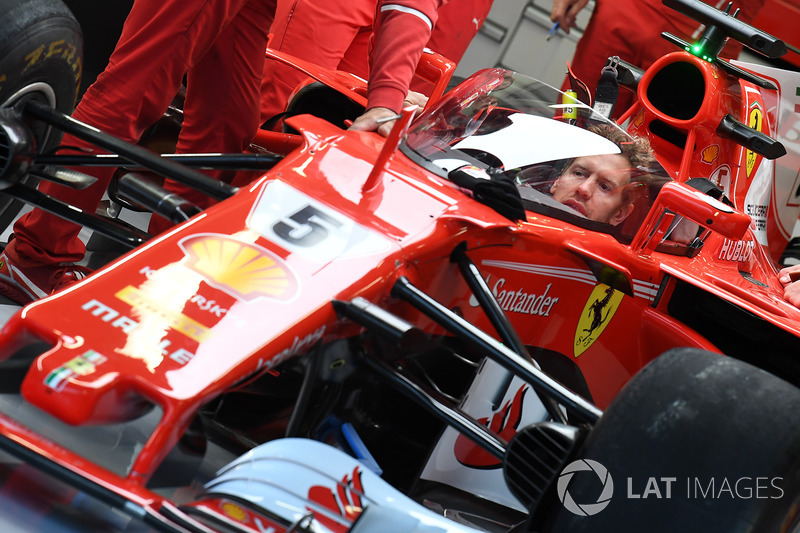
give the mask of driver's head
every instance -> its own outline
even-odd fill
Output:
[[[589,129],[613,141],[621,150],[621,154],[614,154],[580,157],[572,160],[551,187],[550,191],[554,198],[592,220],[617,226],[635,209],[633,199],[636,188],[646,182],[649,175],[641,170],[651,167],[655,160],[649,141],[645,138],[630,138],[622,130],[606,125]]]

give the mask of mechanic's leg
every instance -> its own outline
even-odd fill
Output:
[[[73,116],[125,141],[136,142],[144,130],[161,116],[176,93],[187,68],[203,57],[216,39],[221,22],[229,20],[244,0],[136,0],[123,28],[122,34],[106,69],[86,92]],[[19,219],[14,227],[15,238],[6,251],[16,265],[22,267],[78,261],[85,254],[85,247],[77,237],[80,227],[36,209]],[[41,183],[40,190],[91,212],[96,209],[114,170],[98,168],[87,168],[82,170],[97,177],[99,182],[87,190],[79,191],[46,182]],[[62,147],[75,146],[98,151],[98,149],[67,134],[62,142]]]
[[[644,49],[654,40],[651,33],[659,32],[657,18],[639,23],[639,28],[646,28],[639,31],[633,31],[632,26],[626,26],[634,16],[633,11],[637,9],[631,2],[610,2],[606,1],[596,3],[589,22],[576,47],[574,55],[570,63],[571,71],[586,84],[594,97],[601,72],[609,57],[615,55],[635,65],[640,61],[637,45],[641,44]],[[614,118],[619,116],[632,104],[632,95],[625,88],[620,88],[619,95],[614,111]],[[565,79],[562,89],[569,88],[569,82]],[[656,17],[660,16],[660,12],[655,12]]]
[[[274,35],[269,47],[326,68],[336,69],[359,31],[366,27],[371,29],[377,0],[327,0],[323,2],[316,0],[279,0],[274,23],[269,31]],[[262,83],[261,110],[262,122],[284,111],[290,94],[307,76],[293,68],[271,61],[266,61]],[[367,58],[365,53],[358,71],[348,70],[366,79]]]
[[[246,151],[255,134],[259,124],[260,87],[267,37],[265,29],[270,25],[274,11],[274,3],[270,0],[249,0],[221,34],[208,54],[190,70],[188,74],[183,123],[177,146],[177,153],[201,153],[205,152],[242,153]],[[214,202],[207,195],[167,179],[164,185],[167,189],[204,208]],[[156,234],[173,225],[161,216],[154,216],[151,221],[149,232]],[[210,175],[228,182],[232,181],[235,172],[211,171]]]

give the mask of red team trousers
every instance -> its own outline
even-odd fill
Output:
[[[185,116],[177,148],[178,153],[207,152],[241,153],[248,147],[259,125],[258,109],[268,27],[272,21],[276,0],[136,0],[122,30],[122,34],[106,69],[88,89],[73,115],[76,119],[129,142],[137,142],[146,128],[160,118],[178,91],[185,73],[187,77]],[[37,209],[20,218],[14,225],[15,238],[9,245],[9,251],[20,267],[82,260],[86,248],[77,236],[81,227]],[[88,189],[79,191],[43,181],[39,190],[91,212],[95,211],[115,169],[111,168],[83,169],[99,179]],[[169,183],[169,187],[202,206],[208,203],[205,196]],[[87,143],[67,134],[61,146],[88,147]]]

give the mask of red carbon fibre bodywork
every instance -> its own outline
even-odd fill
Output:
[[[677,181],[685,181],[693,177],[708,177],[724,190],[737,208],[752,216],[759,241],[768,245],[773,260],[777,262],[791,237],[798,212],[788,182],[793,180],[789,155],[775,163],[721,135],[717,130],[723,117],[729,116],[757,130],[774,137],[780,135],[776,122],[783,112],[777,103],[775,92],[757,87],[752,83],[726,75],[715,65],[685,52],[675,52],[658,60],[643,76],[638,91],[638,100],[625,114],[622,120],[630,119],[629,130],[632,134],[648,136],[662,161]],[[680,115],[664,109],[663,92],[659,95],[657,87],[663,90],[665,78],[687,72],[693,76],[683,89],[692,103]],[[792,90],[791,85],[779,86],[778,96]],[[764,188],[768,191],[766,196],[753,193]],[[768,180],[762,180],[759,176],[769,176]]]

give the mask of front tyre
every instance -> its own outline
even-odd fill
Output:
[[[603,492],[597,473],[586,469],[570,476],[560,501],[554,496],[540,518],[541,531],[635,531],[664,532],[685,531],[738,533],[743,532],[797,531],[800,500],[800,389],[772,375],[737,359],[694,349],[675,349],[664,354],[637,374],[613,401],[587,439],[578,457],[601,464],[613,480],[613,495],[594,507]],[[579,508],[588,510],[583,517],[573,512]]]

